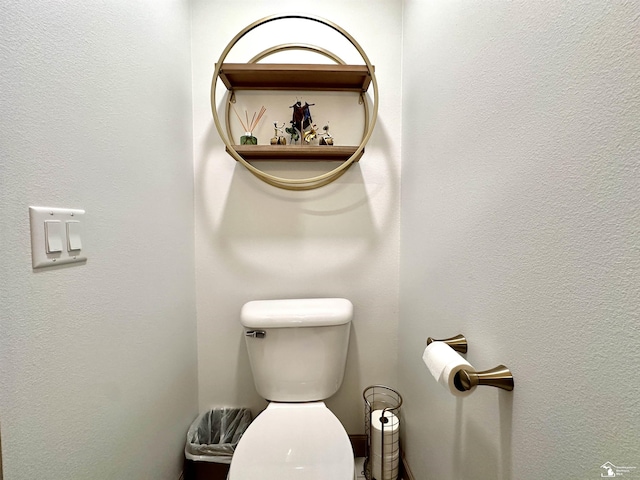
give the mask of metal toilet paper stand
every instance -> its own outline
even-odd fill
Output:
[[[365,480],[396,480],[399,472],[400,456],[399,426],[400,418],[400,408],[403,402],[402,397],[395,389],[382,385],[374,385],[366,388],[363,392],[363,396],[365,403],[365,429],[367,437],[366,456],[364,467]],[[376,418],[373,418],[374,412],[376,412]]]

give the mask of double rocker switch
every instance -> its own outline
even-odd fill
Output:
[[[62,222],[61,220],[45,220],[45,241],[47,253],[55,253],[62,252],[64,247],[69,252],[81,251],[82,247],[80,232],[80,222],[75,220]],[[63,239],[66,238],[66,245],[64,245]]]
[[[32,265],[34,269],[71,263],[86,262],[87,258],[82,241],[85,211],[80,209],[59,208],[30,206],[29,211],[31,234]]]

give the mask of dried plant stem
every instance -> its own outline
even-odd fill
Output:
[[[266,108],[262,105],[261,109],[256,118],[256,114],[254,112],[254,117],[252,120],[251,126],[251,130],[249,131],[253,131],[256,128],[265,112],[266,112]]]
[[[245,132],[248,131],[246,126],[239,115],[235,109],[235,107],[232,107],[234,112],[236,115],[241,124],[245,131]]]
[[[260,112],[254,112],[251,122],[249,122],[248,113],[245,109],[246,124],[240,117],[235,108],[232,106],[233,110],[241,124],[245,132],[252,133],[259,123],[262,117],[266,111],[266,107],[262,106]]]

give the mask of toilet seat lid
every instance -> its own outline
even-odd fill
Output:
[[[354,480],[354,460],[352,447],[347,434],[339,420],[326,406],[323,402],[297,403],[278,403],[272,402],[251,424],[239,442],[233,455],[228,480]]]

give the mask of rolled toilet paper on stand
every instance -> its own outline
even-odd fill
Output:
[[[396,480],[398,476],[399,466],[399,418],[392,411],[374,410],[371,415],[371,445],[370,456],[372,475],[376,480]]]
[[[423,355],[423,360],[434,378],[453,395],[459,397],[467,396],[475,390],[475,386],[467,391],[461,391],[457,389],[454,382],[457,374],[463,369],[475,373],[475,369],[457,352],[444,342],[433,342],[425,348]]]
[[[399,451],[399,420],[397,416],[390,411],[376,410],[371,413],[371,424],[372,428],[371,443],[371,453],[377,455],[385,455],[394,454]],[[386,423],[382,420],[386,418]]]
[[[371,469],[372,478],[376,480],[397,480],[399,472],[399,455],[395,455],[393,458],[385,456],[384,460],[380,457],[372,454],[371,459],[372,464]]]

